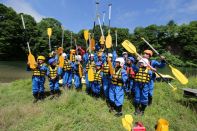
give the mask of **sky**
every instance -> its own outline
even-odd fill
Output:
[[[108,4],[112,3],[111,20],[111,26],[114,27],[128,28],[132,33],[135,27],[145,27],[152,24],[163,25],[167,24],[170,20],[174,20],[178,24],[189,23],[190,21],[197,20],[197,0],[99,0],[98,12],[101,18],[102,23],[102,18],[103,12],[106,12],[105,19],[105,25],[108,25]],[[61,22],[64,28],[75,32],[76,33],[82,29],[89,29],[93,28],[93,23],[96,16],[96,3],[95,5],[96,0],[0,0],[0,2],[9,7],[12,7],[16,12],[20,13],[22,12],[33,16],[37,22],[41,21],[43,17],[44,18],[50,17],[56,19]],[[96,18],[96,22],[98,25],[98,21]]]

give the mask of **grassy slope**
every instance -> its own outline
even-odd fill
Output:
[[[59,99],[51,100],[50,101],[48,97],[44,102],[39,102],[33,105],[32,102],[33,98],[31,94],[31,80],[22,80],[7,84],[0,84],[0,129],[5,130],[101,130],[106,131],[111,130],[116,131],[124,130],[121,124],[121,118],[117,118],[108,112],[108,108],[102,99],[96,100],[82,92],[70,91],[64,92]],[[153,131],[157,120],[162,117],[168,120],[170,124],[170,130],[173,131],[190,131],[196,129],[197,121],[197,99],[186,99],[182,97],[182,91],[180,90],[176,93],[172,93],[170,88],[164,83],[157,83],[154,94],[154,101],[152,106],[148,107],[145,113],[145,116],[141,117],[133,116],[135,121],[142,121],[147,129],[149,131]],[[124,106],[124,114],[129,114],[133,113],[134,109],[131,103],[126,99]],[[190,81],[189,87],[194,88],[193,85],[197,85],[197,78],[191,78]],[[172,84],[179,86],[180,88],[184,86],[180,86],[177,82]]]

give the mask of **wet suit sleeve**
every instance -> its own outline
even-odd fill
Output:
[[[152,60],[151,62],[151,66],[154,68],[163,68],[165,65],[166,64],[164,60],[161,60],[161,62],[159,62],[156,60]]]
[[[126,70],[122,69],[121,73],[122,75],[122,79],[123,83],[127,83],[126,82],[128,78],[128,76]]]

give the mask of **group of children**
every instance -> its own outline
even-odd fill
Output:
[[[33,70],[32,83],[32,89],[34,98],[34,102],[44,99],[44,92],[45,74],[49,79],[49,83],[50,91],[52,96],[51,99],[55,97],[60,95],[59,80],[63,78],[63,88],[69,89],[73,86],[78,90],[81,90],[82,86],[81,80],[83,75],[85,78],[86,90],[87,94],[89,94],[97,98],[100,97],[104,97],[109,107],[109,112],[116,111],[116,116],[122,116],[122,108],[124,100],[124,95],[130,96],[131,94],[135,96],[134,97],[135,115],[143,115],[146,108],[148,104],[151,104],[152,100],[154,85],[154,81],[156,76],[154,72],[157,68],[161,68],[165,66],[164,57],[161,57],[161,61],[159,62],[155,60],[150,60],[153,54],[152,50],[145,50],[143,55],[141,59],[129,56],[127,52],[122,52],[123,57],[118,57],[115,51],[112,53],[105,53],[102,47],[95,53],[86,53],[82,55],[77,55],[75,50],[70,50],[70,54],[61,53],[64,58],[64,65],[62,69],[58,64],[58,57],[51,57],[48,61],[48,67],[45,63],[45,56],[38,56],[36,68],[30,70]],[[89,74],[90,67],[94,72],[93,81],[89,81]],[[74,85],[71,84],[74,78]]]

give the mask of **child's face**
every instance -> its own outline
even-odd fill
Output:
[[[145,58],[149,59],[150,57],[150,55],[146,53],[144,53],[144,58]]]
[[[56,62],[54,62],[53,61],[52,66],[56,66]]]
[[[100,66],[96,66],[96,69],[99,70],[102,68]]]
[[[116,63],[116,67],[119,67],[120,66],[120,62],[118,60]]]
[[[43,64],[44,62],[44,61],[39,59],[38,62],[39,64]]]
[[[90,58],[92,62],[94,60],[94,56],[92,56]]]
[[[144,63],[143,62],[139,62],[138,65],[140,67],[144,67]]]
[[[127,64],[131,64],[132,63],[131,60],[127,60]]]
[[[110,57],[108,57],[107,60],[110,61],[113,59]]]

